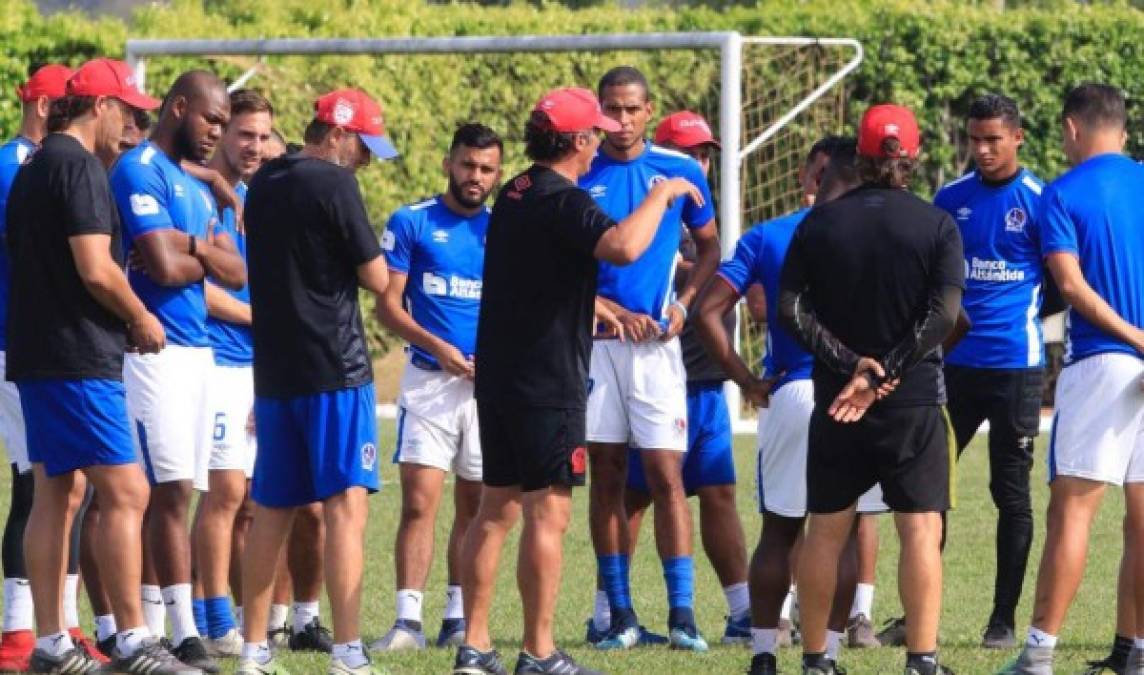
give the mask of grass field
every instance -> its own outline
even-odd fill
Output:
[[[584,644],[584,620],[590,615],[593,598],[595,563],[587,528],[586,490],[577,491],[572,527],[565,543],[565,566],[557,619],[557,642],[583,663],[610,673],[691,673],[726,674],[746,671],[749,650],[718,646],[726,605],[715,575],[697,547],[696,613],[700,629],[713,645],[711,652],[699,655],[652,647],[619,654],[595,652]],[[977,645],[992,602],[995,515],[989,496],[984,437],[979,437],[963,456],[958,477],[959,508],[951,517],[950,542],[946,552],[944,603],[941,630],[941,657],[958,675],[991,673],[1013,655],[982,650]],[[1057,673],[1082,673],[1085,660],[1105,655],[1114,629],[1115,581],[1120,548],[1119,524],[1124,505],[1120,493],[1111,491],[1095,527],[1087,574],[1067,622],[1058,651]],[[393,542],[400,502],[394,466],[384,464],[384,489],[372,498],[367,542],[363,630],[368,641],[386,632],[393,620]],[[648,529],[632,566],[634,600],[643,622],[661,632],[666,618],[666,602],[661,572]],[[520,614],[515,584],[515,538],[503,558],[492,618],[498,648],[512,669],[519,646]],[[876,623],[901,613],[895,585],[897,546],[889,517],[881,517],[882,544],[874,609]],[[740,478],[739,508],[750,549],[757,538],[760,524],[753,497],[754,439],[739,436],[736,443],[738,473]],[[451,515],[451,502],[445,499],[438,523],[438,551],[425,598],[425,624],[431,640],[435,635],[443,607],[445,580],[443,546]],[[1046,498],[1043,437],[1034,470],[1036,537],[1018,620],[1021,635],[1029,618],[1033,585],[1043,539],[1043,516]],[[374,659],[380,670],[403,674],[441,674],[450,672],[453,653],[432,649],[423,652],[384,655]],[[844,650],[840,662],[852,673],[900,673],[904,657],[900,649]],[[324,672],[325,658],[287,654],[283,662],[296,675]],[[798,650],[786,650],[780,657],[781,672],[798,673]],[[381,455],[386,457],[394,441],[392,423],[381,424]]]

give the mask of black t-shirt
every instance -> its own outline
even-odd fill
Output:
[[[726,380],[727,376],[719,364],[712,358],[699,337],[695,322],[698,320],[697,303],[693,303],[686,322],[680,334],[681,352],[688,382],[709,382]],[[688,228],[682,227],[680,255],[685,262],[694,263],[697,258],[696,246]],[[723,316],[724,329],[729,338],[733,340],[737,311],[734,307]],[[677,273],[675,279],[675,289],[677,293],[685,287],[688,275]]]
[[[863,186],[837,199],[813,208],[797,229],[784,264],[780,286],[784,293],[794,287],[804,287],[814,319],[857,355],[880,359],[910,337],[935,291],[948,286],[964,288],[964,258],[959,230],[948,214],[904,190]],[[928,405],[945,403],[941,350],[939,346],[926,354],[916,366],[906,371],[898,388],[879,405]],[[816,401],[821,405],[831,402],[851,376],[840,373],[816,357],[813,373]]]
[[[253,322],[255,392],[261,397],[285,398],[359,386],[372,381],[372,371],[358,301],[357,267],[381,255],[379,243],[370,225],[354,173],[324,160],[293,154],[270,161],[250,181],[245,208],[248,271]]]
[[[7,213],[7,245],[11,262],[10,299],[8,311],[7,379],[12,380],[41,379],[98,379],[121,380],[126,338],[125,323],[102,305],[88,291],[78,274],[69,241],[74,235],[109,234],[111,256],[122,266],[123,260],[120,224],[104,166],[72,136],[57,133],[49,135],[27,165],[19,171],[9,194]]]
[[[593,314],[598,267],[594,252],[598,240],[615,223],[580,187],[550,169],[535,165],[506,184],[495,201],[487,232],[483,285],[477,339],[475,392],[478,399],[545,407],[583,409],[586,403]]]

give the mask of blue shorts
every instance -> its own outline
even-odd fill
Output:
[[[688,444],[682,470],[685,492],[692,497],[700,487],[732,484],[736,483],[730,417],[723,393],[723,383],[706,381],[687,383]],[[649,492],[639,450],[629,449],[627,488],[645,493]]]
[[[356,387],[285,399],[256,397],[254,405],[258,450],[252,478],[251,497],[257,504],[274,508],[294,507],[326,499],[354,487],[363,487],[374,493],[379,489],[379,476],[374,388],[370,383]]]
[[[25,424],[29,459],[33,463],[42,463],[46,474],[51,477],[92,466],[129,464],[138,461],[127,411],[125,386],[121,381],[101,379],[45,379],[17,381]]]

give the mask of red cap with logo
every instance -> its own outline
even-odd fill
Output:
[[[620,123],[604,115],[596,96],[590,91],[583,88],[570,87],[553,90],[544,95],[534,107],[534,112],[544,112],[548,117],[552,130],[562,133],[567,133],[600,129],[607,132],[620,131]]]
[[[21,101],[26,102],[33,101],[43,96],[53,99],[59,98],[65,95],[67,80],[72,76],[73,72],[70,68],[57,64],[50,64],[41,67],[35,71],[24,85],[17,87],[17,92]]]
[[[84,63],[67,82],[67,94],[77,96],[102,96],[116,98],[130,106],[143,110],[154,110],[160,106],[161,101],[143,94],[138,88],[133,70],[125,62],[106,58],[97,58]]]
[[[920,134],[915,115],[906,107],[890,104],[883,104],[870,107],[863,116],[858,133],[857,151],[860,155],[875,158],[888,157],[882,148],[883,141],[892,138],[899,141],[901,157],[917,158],[920,148]]]
[[[679,148],[690,148],[702,145],[712,145],[717,148],[721,148],[720,143],[715,139],[707,122],[701,115],[688,111],[680,111],[667,116],[660,122],[655,131],[654,140],[656,144],[669,144]]]
[[[385,160],[397,157],[399,153],[385,135],[382,107],[364,92],[353,88],[346,88],[333,91],[318,98],[315,104],[316,119],[326,124],[357,133],[367,147],[378,159]]]

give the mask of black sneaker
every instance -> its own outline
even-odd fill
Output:
[[[200,675],[203,671],[198,668],[190,666],[180,661],[163,645],[161,640],[153,638],[146,642],[129,657],[122,657],[116,649],[111,653],[112,657],[111,670],[116,673],[147,675]]]
[[[893,647],[901,647],[906,645],[906,620],[904,616],[887,620],[883,626],[883,628],[876,636],[878,641],[882,646]]]
[[[29,662],[28,671],[32,673],[48,673],[62,675],[85,675],[103,672],[102,664],[92,658],[83,650],[77,647],[73,647],[59,656],[54,656],[45,651],[38,648],[33,650]]]
[[[1086,664],[1088,668],[1083,675],[1099,675],[1108,670],[1116,675],[1124,675],[1127,667],[1127,655],[1119,655],[1114,653],[1101,660],[1088,661]]]
[[[1015,649],[1018,645],[1014,627],[1001,622],[996,621],[990,623],[983,634],[982,647],[989,649],[1006,650]]]
[[[453,670],[453,675],[508,675],[508,671],[501,661],[498,652],[494,649],[483,652],[463,643],[458,649]]]
[[[750,668],[747,672],[747,675],[777,675],[777,659],[774,654],[766,653],[754,654],[751,661]]]
[[[184,664],[205,673],[220,673],[220,667],[216,661],[209,656],[205,645],[200,637],[195,636],[184,639],[180,644],[170,651],[173,656]]]
[[[550,656],[544,659],[539,659],[523,651],[520,652],[514,673],[514,675],[603,675],[601,671],[592,670],[578,664],[568,655],[557,648]]]
[[[333,639],[329,630],[321,625],[319,618],[315,618],[306,625],[302,631],[292,633],[288,642],[290,649],[294,651],[309,651],[325,653],[331,653],[333,648]]]
[[[818,655],[817,658],[809,659],[804,654],[802,669],[803,675],[837,675],[838,672],[835,667],[835,662],[824,655]]]
[[[117,645],[117,641],[116,634],[113,634],[102,640],[97,641],[97,649],[105,655],[111,658],[114,651]]]

